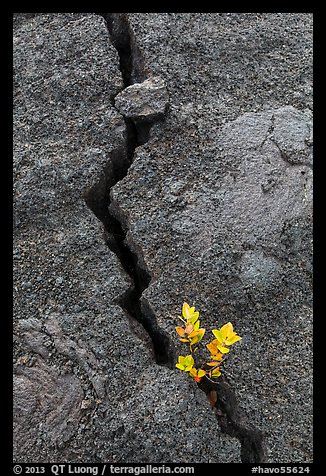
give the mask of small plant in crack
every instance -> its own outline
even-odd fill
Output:
[[[221,374],[220,367],[230,350],[231,346],[242,338],[233,330],[233,326],[230,321],[219,329],[215,329],[211,331],[215,338],[210,342],[205,345],[210,353],[210,361],[203,364],[199,367],[195,361],[195,353],[198,349],[198,345],[202,340],[205,334],[205,329],[200,327],[199,312],[195,310],[195,307],[190,307],[188,303],[184,303],[182,309],[182,316],[177,316],[184,324],[184,326],[176,326],[176,331],[179,336],[181,342],[188,344],[189,348],[189,354],[185,356],[179,356],[176,366],[179,370],[187,372],[196,382],[200,382],[204,376],[214,382]]]

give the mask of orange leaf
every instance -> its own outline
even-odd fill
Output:
[[[194,367],[190,370],[189,374],[194,377],[197,375],[197,372],[195,368]]]
[[[179,336],[184,336],[185,332],[185,329],[181,328],[183,327],[178,326],[176,327],[175,328],[175,329]]]
[[[210,353],[215,355],[216,354],[218,353],[218,350],[216,345],[217,341],[216,339],[214,340],[210,343],[206,345],[206,346],[210,352]]]
[[[189,334],[188,335],[189,339],[190,338],[194,337],[198,335],[198,331],[195,330],[193,331]]]
[[[222,361],[223,357],[223,354],[221,353],[216,353],[218,354],[211,355],[211,357],[213,360]]]

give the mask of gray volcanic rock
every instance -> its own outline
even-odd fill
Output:
[[[303,164],[312,165],[312,145],[313,141],[312,132],[312,119],[308,121],[303,113],[289,106],[281,109],[273,116],[273,132],[272,137],[274,142],[279,148],[281,153],[287,161],[293,164]]]
[[[312,106],[312,14],[280,13],[135,13],[127,15],[149,71],[151,75],[158,75],[166,81],[173,107],[177,107],[187,115],[188,124],[207,135],[209,131],[207,120],[210,120],[212,126],[235,119],[244,112],[255,112],[268,108],[276,108],[287,105],[302,109]]]
[[[81,415],[81,404],[83,397],[83,389],[79,379],[71,374],[61,375],[51,366],[47,365],[45,360],[37,358],[31,367],[26,366],[26,362],[18,366],[15,373],[13,394],[15,422],[14,455],[16,459],[21,461],[27,458],[39,460],[46,445],[50,442],[55,447],[61,447],[74,436],[80,423]],[[18,421],[20,429],[16,427]],[[28,456],[31,450],[33,455]],[[32,449],[35,444],[36,448]]]
[[[164,116],[168,103],[168,95],[165,83],[163,79],[158,77],[151,77],[143,82],[131,85],[127,87],[115,97],[115,105],[121,114],[128,118],[132,118],[136,120],[143,119],[154,120],[160,117]]]
[[[154,125],[149,142],[136,150],[136,156],[127,176],[111,190],[112,210],[128,227],[127,242],[140,256],[140,263],[151,273],[152,279],[141,300],[155,312],[159,326],[166,331],[179,353],[186,349],[179,343],[174,328],[184,300],[196,306],[202,315],[202,325],[209,329],[231,321],[242,338],[225,364],[225,373],[242,409],[253,426],[264,432],[267,460],[271,462],[312,462],[312,182],[311,65],[312,59],[311,14],[264,14],[132,14],[128,17],[150,72],[165,79],[170,94],[170,108],[164,125]]]
[[[98,449],[96,455],[101,461],[130,462],[146,463],[150,462],[167,463],[227,462],[240,463],[240,444],[238,440],[221,434],[214,414],[210,408],[205,394],[197,389],[193,382],[185,374],[179,375],[169,369],[155,365],[151,365],[137,373],[136,383],[130,388],[122,386],[119,393],[120,398],[116,399],[114,413],[112,415],[112,406],[107,404],[105,418],[98,418],[95,423],[97,430],[94,444]]]
[[[87,14],[53,14],[18,16],[14,24],[14,272],[14,460],[21,462],[163,462],[240,461],[240,445],[236,439],[222,435],[204,393],[198,391],[190,379],[155,364],[150,340],[141,325],[126,316],[116,302],[131,285],[116,256],[105,245],[101,224],[86,205],[84,197],[88,190],[103,177],[108,158],[117,150],[126,147],[126,132],[123,118],[112,106],[112,100],[123,87],[117,53],[110,43],[104,20],[99,16]]]
[[[159,326],[166,332],[178,352],[185,353],[174,332],[183,301],[196,305],[202,316],[202,325],[209,329],[231,321],[242,338],[224,365],[224,373],[249,423],[264,434],[268,462],[310,462],[312,458],[312,225],[311,14],[128,14],[128,18],[151,79],[123,90],[118,56],[110,42],[104,20],[93,14],[15,14],[14,26],[14,458],[21,462],[240,462],[240,442],[222,433],[204,395],[187,375],[156,365],[149,337],[138,323],[127,317],[117,303],[131,284],[117,257],[105,246],[101,225],[85,204],[86,193],[106,175],[108,159],[129,146],[123,117],[112,105],[113,99],[123,115],[138,120],[144,113],[149,120],[166,113],[165,123],[154,124],[149,142],[137,148],[129,174],[111,190],[111,209],[128,228],[126,242],[139,256],[139,262],[153,277],[141,300],[155,312]],[[154,89],[153,77],[163,78]],[[169,110],[164,83],[169,93]]]

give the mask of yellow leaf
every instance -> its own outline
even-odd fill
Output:
[[[200,321],[198,319],[197,321],[194,325],[194,330],[199,330],[200,325]]]
[[[242,339],[240,336],[236,335],[235,335],[229,339],[227,343],[229,344],[227,345],[231,345],[238,341]]]
[[[189,355],[184,358],[184,364],[187,366],[193,367],[194,363],[194,360],[192,356],[193,355]]]
[[[214,355],[218,355],[220,353],[228,353],[229,351],[229,349],[224,346],[224,343],[221,343],[218,339],[214,339],[210,344],[207,344],[207,347],[210,352]]]
[[[206,371],[202,370],[204,369],[200,369],[196,370],[195,368],[192,368],[189,373],[195,380],[196,382],[200,382],[203,376],[206,375]]]
[[[205,332],[205,329],[202,328],[197,331],[194,332],[196,332],[196,336],[195,334],[194,336],[191,340],[191,345],[193,345],[193,344],[198,342],[202,339]]]
[[[203,337],[205,333],[205,329],[204,328],[200,328],[198,331],[198,332],[202,339],[202,337]]]
[[[190,341],[188,340],[190,339],[183,338],[178,339],[181,340],[179,341],[185,343]]]
[[[230,321],[228,323],[222,326],[220,330],[223,340],[223,341],[230,337],[234,334],[233,330],[233,326]]]
[[[188,320],[189,323],[194,325],[198,319],[199,315],[199,312],[194,312],[192,316],[192,318],[191,316]]]
[[[210,366],[216,366],[220,363],[218,362],[207,362],[207,365]]]
[[[219,344],[218,343],[217,347],[219,351],[223,354],[225,354],[229,352],[229,349]]]
[[[194,324],[198,318],[199,314],[199,312],[197,311],[195,311],[195,307],[191,307],[186,303],[184,303],[182,309],[182,314],[183,316],[189,323]]]
[[[219,377],[221,374],[220,370],[218,369],[220,368],[215,368],[217,369],[213,369],[211,374],[213,378],[214,377]]]
[[[238,336],[236,332],[234,332],[232,323],[228,321],[228,323],[222,326],[220,330],[216,330],[212,331],[214,335],[217,339],[221,345],[225,346],[227,345],[229,346],[240,340],[241,338],[242,337]]]
[[[176,365],[176,367],[187,372],[188,371],[193,367],[194,361],[193,357],[190,355],[189,355],[185,357],[181,356],[178,357],[178,362]]]
[[[190,341],[190,344],[191,346],[198,342],[198,335],[194,336]]]
[[[183,305],[182,310],[182,314],[185,319],[188,319],[190,316],[191,318],[190,307],[187,303],[184,302]]]
[[[220,330],[215,329],[215,330],[212,331],[213,334],[220,343],[222,344],[224,343],[224,339],[222,334]]]

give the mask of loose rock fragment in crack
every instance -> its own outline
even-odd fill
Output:
[[[116,96],[115,101],[115,106],[124,117],[137,120],[151,120],[158,119],[164,116],[168,105],[169,97],[165,82],[161,77],[151,77],[141,83],[137,83],[129,86]]]

